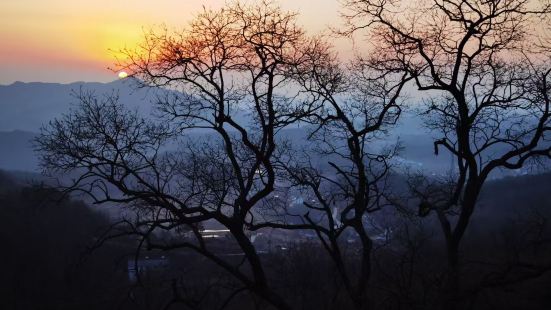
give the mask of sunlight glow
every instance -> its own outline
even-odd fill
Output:
[[[114,64],[127,61],[127,55],[120,51],[127,48],[131,50],[143,41],[144,32],[165,27],[176,31],[186,27],[192,18],[204,9],[218,9],[224,5],[225,0],[199,0],[193,1],[163,0],[154,5],[148,0],[122,1],[98,0],[92,2],[84,0],[50,0],[46,1],[36,0],[12,1],[0,0],[0,69],[0,83],[11,83],[17,80],[31,81],[72,82],[76,80],[97,81],[107,82],[112,80],[114,73],[107,68],[117,68]],[[315,33],[326,29],[328,25],[337,23],[339,3],[333,0],[277,0],[284,9],[300,12],[300,24]],[[309,10],[313,5],[324,9]]]

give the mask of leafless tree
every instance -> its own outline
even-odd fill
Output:
[[[42,153],[42,164],[48,171],[77,172],[78,177],[69,189],[82,191],[91,196],[96,203],[115,203],[129,206],[136,212],[133,217],[124,221],[125,227],[121,234],[130,232],[140,237],[140,247],[164,250],[187,248],[198,252],[224,269],[241,282],[243,288],[238,288],[237,293],[246,288],[278,309],[292,308],[270,286],[260,256],[246,233],[247,225],[255,215],[255,207],[273,191],[276,179],[275,154],[282,151],[277,140],[282,129],[300,119],[313,108],[315,101],[301,94],[305,91],[291,71],[303,62],[311,41],[296,23],[296,15],[282,10],[268,1],[252,6],[235,3],[216,11],[206,10],[197,16],[185,30],[178,32],[149,32],[140,48],[125,51],[127,59],[118,64],[144,87],[164,88],[166,92],[158,97],[157,104],[160,120],[153,120],[120,105],[116,96],[101,97],[85,91],[77,94],[78,105],[75,111],[45,127],[36,142]],[[218,255],[201,233],[203,223],[216,223],[228,229],[234,241],[245,257],[239,264]],[[170,231],[173,238],[154,238],[158,231]]]
[[[315,233],[332,260],[350,300],[357,309],[363,309],[368,305],[367,294],[372,265],[373,236],[375,232],[369,219],[369,214],[379,210],[387,203],[383,196],[387,191],[390,160],[396,151],[395,147],[385,149],[381,143],[376,143],[390,126],[395,124],[402,111],[398,99],[407,80],[406,74],[377,70],[378,60],[358,58],[346,66],[341,65],[327,44],[319,41],[312,45],[304,62],[295,68],[294,75],[308,94],[323,102],[322,108],[312,112],[304,121],[313,125],[308,139],[314,144],[297,151],[296,155],[281,158],[284,182],[288,182],[302,199],[302,208],[285,212],[279,221],[256,222],[251,225],[252,230],[268,227],[286,229],[311,230]]]
[[[345,2],[345,16],[348,26],[347,32],[352,33],[360,29],[369,29],[374,51],[387,61],[383,67],[389,70],[401,70],[413,78],[416,88],[424,92],[428,127],[442,135],[434,144],[436,156],[442,148],[453,155],[457,166],[451,176],[441,181],[429,180],[417,188],[424,214],[434,211],[439,220],[446,241],[449,271],[449,287],[453,293],[458,288],[460,244],[475,210],[480,191],[490,175],[501,169],[519,169],[532,159],[551,158],[551,149],[549,145],[550,119],[550,93],[551,71],[548,59],[538,46],[542,26],[548,24],[551,11],[550,1],[509,0],[505,1],[438,0],[424,1],[351,0]]]

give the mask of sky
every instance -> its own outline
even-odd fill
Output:
[[[184,27],[203,6],[215,9],[224,5],[224,0],[34,0],[0,0],[0,84],[10,84],[16,81],[32,82],[34,81],[67,83],[77,81],[92,81],[107,82],[116,79],[116,74],[108,69],[114,62],[117,50],[137,44],[142,37],[143,30],[162,25],[175,29]],[[328,26],[340,25],[339,0],[277,0],[283,9],[295,11],[300,14],[299,23],[305,27],[309,33],[314,34],[327,30]]]

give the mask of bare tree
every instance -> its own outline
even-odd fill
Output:
[[[413,78],[417,88],[425,93],[427,125],[441,136],[434,144],[436,156],[442,147],[454,157],[457,166],[450,177],[440,181],[430,180],[417,188],[423,215],[433,211],[439,219],[446,242],[449,271],[448,287],[453,293],[458,288],[460,244],[475,210],[480,191],[490,175],[501,169],[519,169],[529,161],[541,158],[551,158],[551,149],[549,145],[550,119],[550,65],[537,46],[541,26],[549,22],[551,6],[548,1],[511,0],[505,1],[438,0],[417,2],[376,0],[345,1],[348,34],[364,28],[370,29],[371,42],[382,59],[388,60],[383,67],[389,70],[401,70]]]
[[[304,208],[286,210],[280,220],[252,223],[251,230],[267,227],[286,229],[311,230],[315,233],[332,260],[347,294],[355,308],[362,309],[368,306],[367,294],[371,272],[374,229],[368,215],[381,209],[387,202],[383,197],[387,190],[387,179],[390,168],[390,161],[396,150],[395,146],[385,150],[381,143],[377,144],[387,129],[396,123],[402,111],[398,99],[407,80],[406,74],[376,70],[378,60],[357,58],[347,66],[341,65],[326,43],[316,42],[311,48],[305,61],[295,68],[294,74],[308,94],[314,97],[313,101],[323,101],[322,107],[313,112],[304,121],[313,125],[308,139],[314,144],[297,151],[295,155],[281,158],[284,182],[288,182],[297,195],[302,197]]]
[[[119,64],[144,87],[164,88],[166,92],[158,97],[159,120],[153,120],[119,105],[116,96],[99,97],[86,91],[77,94],[78,106],[74,112],[44,128],[37,142],[42,153],[42,164],[48,171],[77,172],[78,177],[69,189],[82,191],[91,196],[96,203],[116,203],[130,206],[136,212],[133,217],[124,221],[125,227],[120,234],[131,233],[140,236],[140,247],[164,250],[187,248],[200,253],[234,276],[242,285],[230,298],[246,288],[278,309],[292,308],[270,286],[260,256],[246,233],[247,225],[255,215],[255,207],[273,191],[276,178],[274,159],[276,153],[285,151],[276,142],[280,130],[302,118],[315,102],[302,95],[303,90],[292,73],[292,69],[301,65],[311,41],[296,23],[296,14],[283,11],[267,1],[257,5],[230,4],[218,11],[206,10],[197,16],[185,30],[173,33],[166,31],[148,33],[143,44],[137,50],[125,50],[127,59]],[[235,262],[217,254],[201,233],[201,224],[216,223],[228,229],[235,243],[243,253],[246,264]],[[154,237],[158,231],[170,231],[173,237],[161,239]]]

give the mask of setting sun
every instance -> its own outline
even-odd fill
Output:
[[[118,73],[118,77],[121,79],[123,79],[127,77],[129,75],[124,71],[122,71]]]

